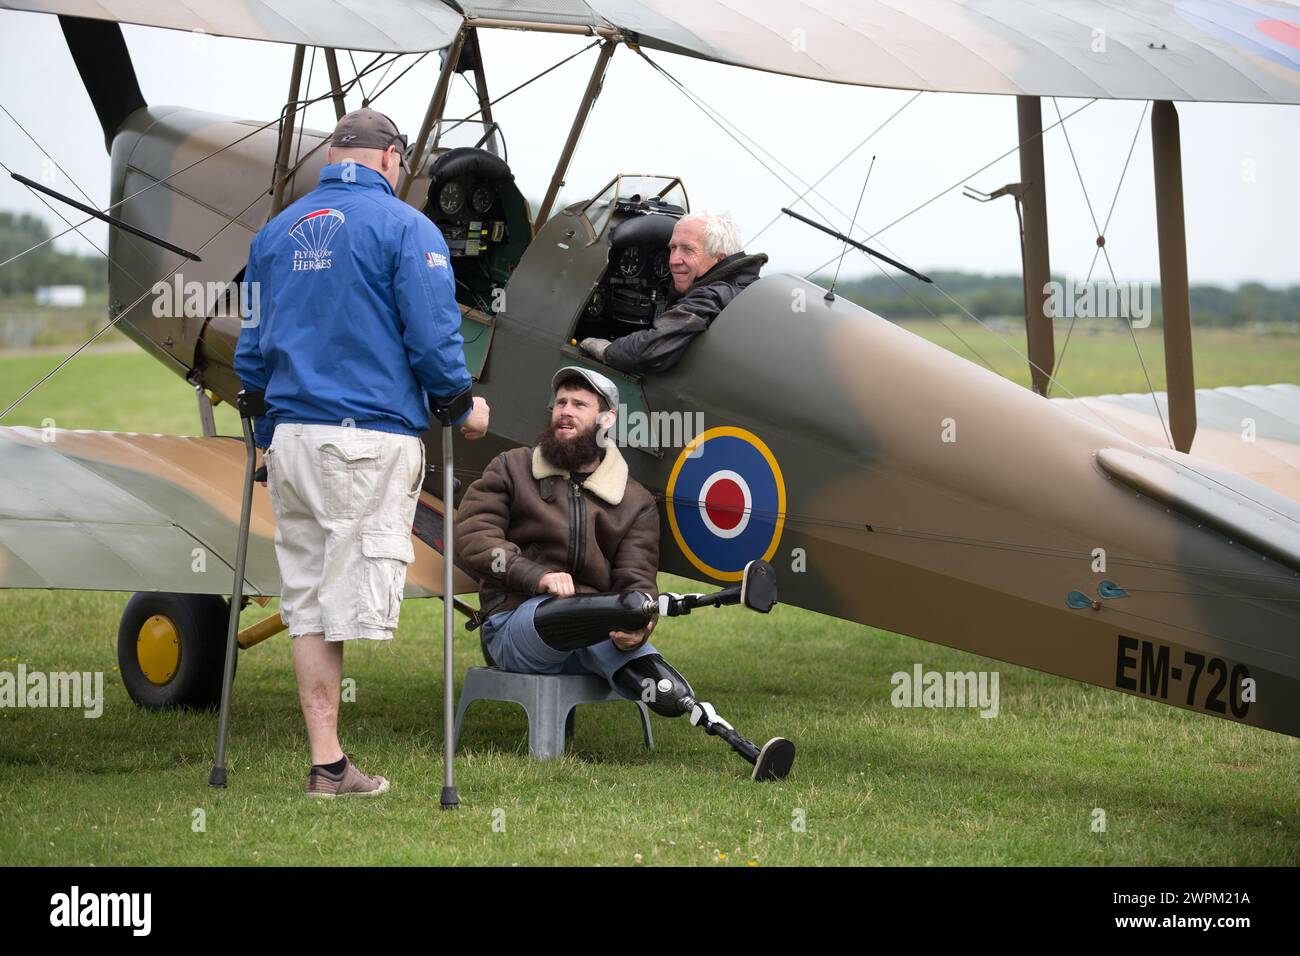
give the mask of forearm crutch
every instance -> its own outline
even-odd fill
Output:
[[[455,714],[453,617],[454,603],[454,541],[453,518],[454,481],[453,454],[454,420],[473,408],[471,389],[466,390],[446,403],[433,402],[432,412],[442,426],[443,486],[443,546],[444,582],[443,591],[444,613],[444,783],[439,800],[443,810],[457,809],[459,803],[454,778],[454,718]]]
[[[267,414],[264,392],[241,390],[237,397],[246,452],[246,457],[240,523],[237,541],[233,583],[231,593],[227,638],[216,747],[215,761],[210,774],[209,785],[216,788],[225,788],[227,780],[225,761],[234,673],[237,650],[238,623],[243,602],[243,588],[256,468],[256,447],[253,430],[253,419]]]

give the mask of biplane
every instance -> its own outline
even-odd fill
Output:
[[[1283,734],[1300,735],[1300,386],[1284,384],[1197,391],[1194,382],[1177,102],[1300,103],[1300,7],[1247,0],[852,2],[620,0],[284,2],[249,0],[161,5],[140,0],[0,0],[0,7],[56,14],[103,129],[110,160],[110,322],[193,387],[203,435],[191,437],[0,427],[0,587],[132,591],[118,634],[121,671],[131,696],[146,706],[214,703],[239,510],[243,444],[216,434],[211,409],[241,389],[231,365],[240,328],[239,281],[253,234],[289,201],[314,189],[328,133],[303,126],[302,72],[308,50],[323,55],[338,116],[351,92],[338,53],[368,51],[376,60],[437,50],[442,62],[398,194],[437,223],[453,254],[467,363],[493,410],[490,438],[457,446],[462,478],[472,478],[495,453],[534,439],[551,374],[565,363],[597,368],[620,385],[630,472],[663,502],[662,570],[711,583],[737,582],[746,563],[763,558],[778,569],[782,602]],[[1015,96],[1021,180],[1011,191],[1022,215],[1028,390],[800,277],[769,271],[730,303],[672,370],[639,376],[604,367],[574,346],[585,335],[614,338],[649,325],[665,302],[667,236],[690,202],[679,178],[617,173],[583,201],[555,209],[573,151],[617,50],[649,58],[663,52],[847,85]],[[1167,393],[1051,399],[1054,357],[1041,98],[1053,96],[1150,101]],[[590,36],[595,60],[539,210],[530,210],[502,147],[479,36],[500,29]],[[251,120],[144,102],[119,22],[294,45],[286,104],[279,117]],[[417,515],[408,597],[431,596],[442,571],[439,499],[430,480]],[[244,592],[262,600],[278,593],[269,502],[258,487]],[[469,117],[446,116],[449,86],[459,72],[474,84],[480,108]],[[279,629],[276,615],[239,635],[247,647]],[[471,145],[448,146],[449,129],[467,123],[477,130]],[[458,571],[456,591],[471,592],[475,582]]]

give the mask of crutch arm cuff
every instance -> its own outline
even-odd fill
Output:
[[[237,406],[242,417],[249,418],[257,418],[266,416],[268,412],[264,391],[249,389],[245,388],[240,390],[237,396]]]
[[[473,407],[472,385],[460,393],[448,399],[443,399],[431,394],[428,396],[431,415],[443,426],[461,425],[468,417]]]

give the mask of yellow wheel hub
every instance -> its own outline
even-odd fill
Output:
[[[178,630],[170,619],[161,615],[153,615],[141,625],[137,641],[137,658],[142,673],[153,684],[164,685],[174,677],[180,663],[180,647]]]

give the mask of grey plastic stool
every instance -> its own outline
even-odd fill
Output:
[[[478,700],[509,701],[520,705],[526,710],[529,732],[529,752],[533,758],[546,759],[561,756],[564,752],[567,737],[572,736],[574,709],[580,704],[611,702],[634,703],[638,708],[642,719],[646,748],[653,751],[653,738],[648,708],[642,701],[630,701],[614,692],[604,679],[591,675],[538,675],[514,673],[491,667],[472,667],[466,672],[455,724],[455,744],[459,745],[463,719],[470,704]]]

